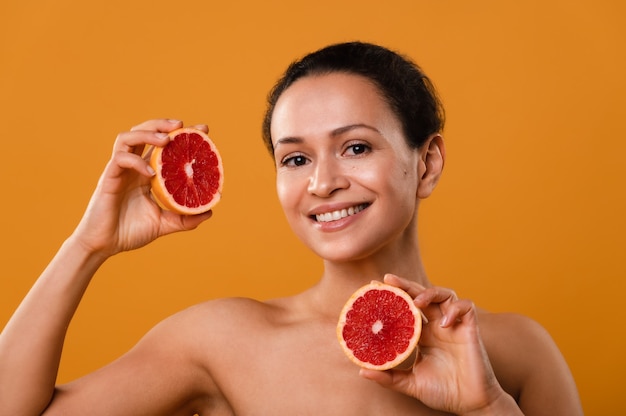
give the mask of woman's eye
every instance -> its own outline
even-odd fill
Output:
[[[282,163],[285,166],[293,166],[291,167],[298,166],[302,166],[306,164],[307,163],[307,159],[303,156],[302,155],[299,155],[290,157],[284,159]]]
[[[359,155],[365,153],[370,150],[370,147],[364,144],[360,143],[356,144],[355,144],[348,146],[347,151],[349,153],[353,155]]]

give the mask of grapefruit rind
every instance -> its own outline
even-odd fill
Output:
[[[217,164],[219,171],[219,181],[216,192],[208,203],[194,207],[189,207],[181,204],[174,200],[170,193],[167,190],[164,179],[161,173],[163,151],[166,147],[155,147],[152,152],[149,163],[152,168],[156,173],[151,180],[151,192],[157,204],[162,208],[183,215],[197,215],[208,211],[214,207],[221,199],[224,178],[222,160],[217,148],[205,132],[189,127],[184,127],[168,133],[170,140],[174,140],[176,136],[185,133],[199,135],[208,143],[217,160]]]
[[[397,287],[376,281],[372,282],[360,288],[351,296],[342,309],[337,326],[337,336],[340,344],[346,356],[354,363],[361,367],[376,370],[386,370],[394,368],[402,369],[406,369],[407,363],[411,366],[414,358],[418,342],[421,334],[422,326],[422,316],[420,311],[415,305],[412,298],[403,290]],[[375,290],[389,291],[404,300],[414,318],[413,323],[413,334],[409,340],[406,348],[402,351],[397,351],[396,357],[381,364],[376,364],[359,359],[355,354],[355,351],[349,347],[344,335],[344,329],[346,325],[348,313],[352,310],[355,302],[369,292]],[[368,348],[368,345],[362,346],[360,348]]]

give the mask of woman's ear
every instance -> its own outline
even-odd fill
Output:
[[[429,137],[419,150],[420,158],[418,165],[418,171],[419,181],[417,191],[417,197],[422,199],[428,197],[434,190],[441,176],[443,170],[445,159],[445,148],[443,138],[438,132]]]

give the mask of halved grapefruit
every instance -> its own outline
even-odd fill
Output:
[[[379,282],[374,281],[357,290],[349,299],[342,309],[337,327],[337,335],[342,348],[349,359],[361,367],[378,370],[385,370],[398,367],[410,358],[416,350],[422,327],[422,318],[420,310],[416,307],[411,297],[400,288]]]
[[[224,177],[222,161],[215,145],[203,131],[188,127],[169,132],[170,140],[164,147],[154,147],[149,163],[156,173],[151,182],[151,191],[158,204],[163,208],[180,214],[189,215],[199,214],[209,210],[218,203],[221,198]]]

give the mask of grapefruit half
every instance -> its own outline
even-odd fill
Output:
[[[216,146],[203,131],[188,127],[169,132],[170,140],[164,147],[155,147],[150,158],[150,165],[156,173],[151,182],[151,192],[158,204],[163,208],[180,214],[189,215],[199,214],[209,210],[218,203],[221,198],[224,177],[222,161]]]
[[[406,292],[399,288],[379,282],[374,281],[357,290],[349,299],[342,309],[337,327],[337,335],[344,352],[351,361],[362,367],[377,370],[385,370],[398,367],[414,355],[421,332],[422,326],[422,319],[420,310],[414,304],[412,299]]]

